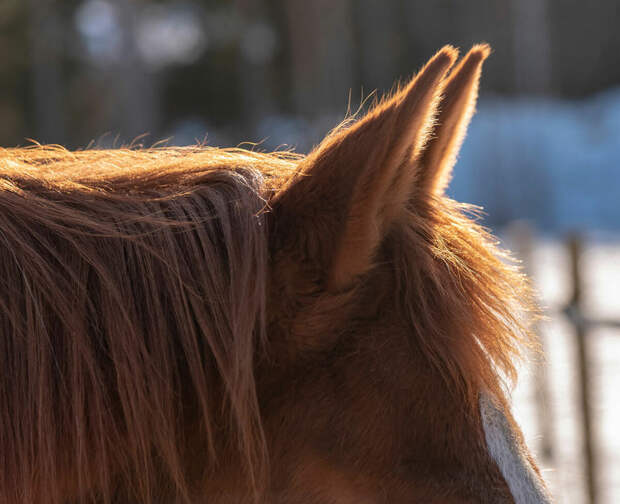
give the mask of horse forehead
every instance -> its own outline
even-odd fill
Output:
[[[542,479],[534,469],[528,457],[528,453],[518,433],[514,431],[513,427],[502,409],[498,407],[491,397],[485,393],[480,393],[480,410],[488,452],[500,470],[510,490],[516,504],[551,504],[552,500]]]

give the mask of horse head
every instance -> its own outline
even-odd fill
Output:
[[[67,151],[56,146],[0,150],[0,328],[0,501],[17,503],[124,502],[240,503],[549,503],[545,485],[510,412],[506,388],[515,377],[520,348],[530,341],[526,320],[532,306],[528,283],[471,214],[472,208],[447,198],[445,191],[476,102],[480,72],[489,48],[475,46],[450,72],[458,56],[452,47],[441,49],[411,81],[375,105],[364,117],[336,128],[307,156],[255,153],[239,149],[177,148]]]

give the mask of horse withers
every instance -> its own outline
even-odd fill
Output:
[[[471,216],[471,209],[446,197],[444,192],[475,106],[481,67],[490,49],[475,46],[450,72],[458,57],[455,48],[443,47],[409,83],[378,103],[362,119],[339,126],[308,156],[201,147],[68,151],[52,145],[0,151],[0,287],[0,502],[21,503],[356,503],[547,503],[551,498],[510,411],[506,388],[515,377],[520,348],[531,342],[526,323],[533,309],[527,282]]]

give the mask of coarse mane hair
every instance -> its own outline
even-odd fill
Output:
[[[211,458],[216,461],[214,434],[216,417],[230,418],[251,478],[265,460],[253,372],[255,345],[264,339],[265,292],[267,279],[267,238],[264,219],[265,190],[292,169],[295,155],[266,155],[233,149],[189,148],[69,152],[61,147],[36,147],[0,151],[0,283],[1,369],[0,489],[2,502],[56,501],[67,489],[59,488],[61,472],[72,466],[78,482],[104,489],[112,488],[110,467],[122,464],[135,491],[147,501],[156,472],[165,470],[179,489],[185,489],[183,453],[179,453],[187,416],[198,410]],[[213,380],[216,375],[223,388],[221,395],[228,413],[220,412]],[[19,495],[20,489],[32,489],[35,495]]]
[[[532,307],[528,283],[471,214],[473,209],[434,192],[416,192],[373,253],[372,265],[345,285],[338,276],[316,280],[311,290],[288,281],[290,272],[314,279],[325,267],[319,236],[324,232],[320,220],[304,239],[303,252],[294,252],[290,232],[307,222],[299,216],[293,221],[277,212],[293,204],[286,199],[291,189],[311,179],[304,170],[325,158],[328,149],[354,130],[359,122],[337,130],[310,156],[202,147],[68,151],[55,145],[0,150],[0,369],[0,502],[60,502],[79,500],[156,502],[167,492],[182,501],[192,501],[195,481],[209,478],[235,452],[249,487],[258,496],[268,487],[270,456],[264,428],[266,412],[259,396],[270,381],[256,376],[271,363],[289,362],[297,352],[328,352],[336,343],[315,340],[324,327],[353,314],[348,306],[364,305],[370,315],[387,306],[406,319],[412,329],[407,340],[472,419],[477,414],[479,390],[486,390],[505,405],[505,383],[515,378],[515,363],[522,345],[531,342],[523,316]],[[294,327],[293,317],[310,298],[312,307],[305,311],[304,326],[291,329],[292,347],[282,353],[282,341],[270,341],[270,327]],[[316,203],[329,209],[337,203],[326,198]],[[308,266],[305,257],[311,254],[318,258]],[[355,316],[356,325],[363,328],[365,319]],[[380,103],[371,116],[387,106]]]

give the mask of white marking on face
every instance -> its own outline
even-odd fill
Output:
[[[552,499],[545,485],[528,460],[525,449],[517,435],[513,432],[509,423],[502,410],[498,408],[491,398],[483,392],[480,396],[480,410],[488,451],[500,470],[511,492],[516,504],[552,504]]]

